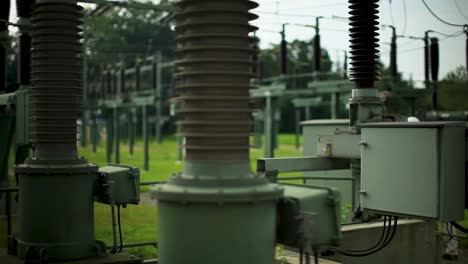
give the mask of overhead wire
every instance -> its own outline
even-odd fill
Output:
[[[445,37],[439,40],[439,42],[449,39],[449,38],[458,37],[464,34],[464,31],[458,31],[451,34],[448,34],[437,31],[430,31],[433,33],[439,34]],[[420,47],[416,47],[402,50],[398,51],[399,54],[401,54],[415,51],[424,48],[424,46],[418,46]],[[410,36],[404,36],[400,35],[399,37],[403,38],[418,39],[423,39],[421,38]],[[381,54],[386,54],[389,52],[381,52]]]
[[[454,0],[454,3],[459,12],[464,18],[468,20],[468,16],[465,15],[459,5],[457,1],[458,0]]]
[[[406,32],[407,26],[407,5],[406,0],[403,0],[403,4],[404,18],[404,25],[403,27],[402,34],[403,36]]]
[[[389,13],[392,27],[393,26],[395,26],[394,18],[393,15],[393,11],[392,4],[391,0],[389,0]]]
[[[426,8],[436,19],[445,24],[456,27],[463,27],[467,24],[457,24],[449,22],[439,17],[428,5],[425,0],[421,0],[424,5]]]
[[[341,6],[349,4],[345,2],[336,2],[334,3],[330,3],[321,5],[307,6],[301,8],[299,7],[284,9],[281,11],[301,10],[312,9],[316,9],[326,7]]]

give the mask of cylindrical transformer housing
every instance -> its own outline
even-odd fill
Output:
[[[17,238],[18,246],[17,255],[22,259],[34,261],[44,260],[55,261],[75,260],[96,255],[100,250],[94,238],[93,190],[95,179],[91,173],[96,174],[97,166],[89,167],[85,165],[76,165],[72,168],[56,166],[36,165],[18,167],[16,171],[20,177],[19,218],[20,233]]]
[[[254,76],[252,71],[253,39],[249,34],[255,27],[249,25],[249,21],[257,17],[248,11],[256,7],[256,3],[246,0],[182,0],[177,3],[178,14],[176,16],[180,60],[176,63],[182,70],[177,74],[178,82],[177,88],[182,91],[183,106],[178,112],[183,116],[181,133],[186,139],[186,158],[183,172],[171,178],[167,184],[154,188],[151,193],[158,199],[158,230],[159,261],[164,264],[217,263],[270,264],[274,262],[275,228],[275,215],[276,201],[283,191],[277,185],[271,184],[263,177],[253,175],[250,170],[249,149],[249,126],[250,110],[248,106],[250,83],[250,79]]]

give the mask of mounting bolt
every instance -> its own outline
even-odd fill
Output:
[[[360,146],[367,147],[368,145],[369,144],[365,141],[360,141],[359,144]]]

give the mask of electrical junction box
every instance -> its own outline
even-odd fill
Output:
[[[308,246],[312,249],[322,246],[338,245],[341,235],[341,202],[339,192],[334,188],[322,186],[311,186],[281,183],[280,185],[284,190],[284,195],[277,205],[278,218],[277,237],[277,242],[285,245],[299,248]]]
[[[433,122],[397,123],[370,123],[360,125],[362,134],[361,139],[361,207],[365,210],[374,211],[394,215],[401,215],[441,221],[451,221],[464,219],[464,205],[465,181],[464,177],[465,149],[465,122]]]
[[[100,168],[98,172],[99,177],[98,182],[97,201],[102,203],[109,204],[113,203],[117,205],[134,204],[138,204],[140,197],[140,176],[139,169],[135,167],[117,164],[109,164],[108,166]]]

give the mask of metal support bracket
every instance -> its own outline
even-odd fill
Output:
[[[318,152],[317,150],[318,155],[322,157],[326,157],[354,159],[360,159],[361,155],[361,147],[365,145],[361,140],[361,134],[336,134],[334,135],[325,135],[319,137]]]
[[[336,170],[345,169],[349,169],[349,159],[317,157],[299,157],[297,158],[266,158],[257,160],[257,174],[263,174],[273,182],[276,182],[278,173],[291,172],[315,171]]]

